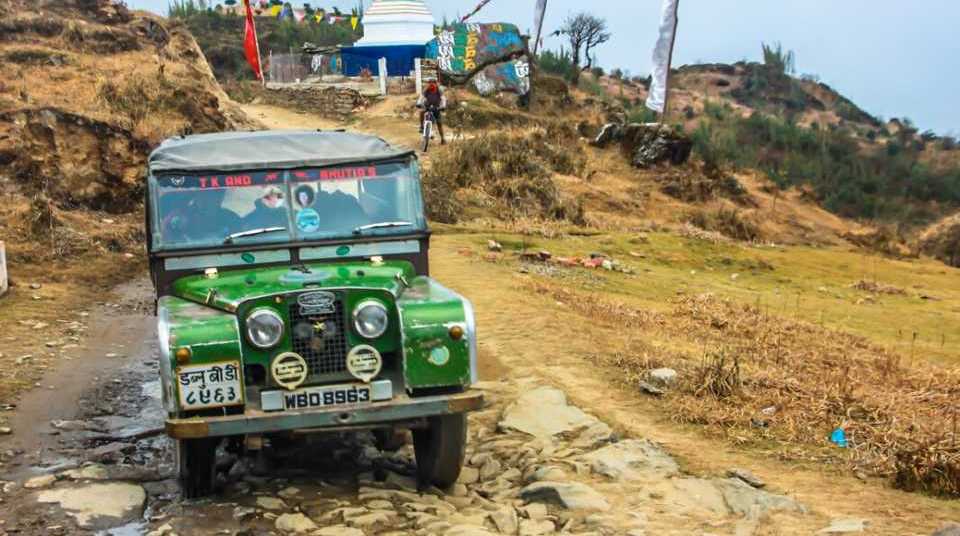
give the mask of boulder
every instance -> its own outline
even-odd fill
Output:
[[[648,371],[648,376],[651,382],[663,386],[670,386],[676,382],[677,378],[677,373],[674,369],[668,368],[659,368]]]
[[[727,471],[727,477],[736,478],[746,483],[755,488],[762,488],[766,485],[764,481],[746,469],[738,468],[733,468]]]
[[[622,151],[635,167],[644,168],[665,162],[679,166],[688,160],[692,149],[692,140],[668,125],[656,123],[630,123],[624,124],[613,122],[604,125],[597,136],[590,142],[593,146],[606,147],[619,142]]]
[[[22,485],[26,489],[37,489],[49,487],[51,485],[56,481],[56,476],[47,474],[49,475],[42,475],[30,478]]]
[[[597,420],[576,407],[568,405],[566,397],[562,391],[549,387],[541,387],[522,394],[514,403],[507,407],[499,424],[500,429],[520,431],[539,438],[550,438],[554,435],[593,425]]]
[[[498,531],[503,534],[516,534],[518,529],[519,523],[517,512],[512,506],[507,505],[501,507],[496,511],[490,513],[489,517],[492,522]]]
[[[679,467],[672,457],[657,445],[647,440],[628,439],[617,443],[612,444],[590,453],[584,455],[580,458],[589,463],[592,471],[597,474],[603,475],[614,480],[637,481],[665,478],[679,474]]]
[[[95,530],[118,526],[141,517],[146,500],[146,493],[142,487],[135,484],[116,482],[96,483],[82,486],[64,487],[58,489],[41,491],[36,498],[40,503],[59,503],[65,512],[74,518],[81,528]]]
[[[610,509],[610,505],[602,495],[587,485],[575,482],[540,481],[530,484],[521,490],[520,494],[522,499],[531,502],[541,502],[555,504],[567,509],[580,510],[606,511]]]
[[[716,485],[722,494],[727,506],[732,513],[746,515],[752,512],[766,513],[772,511],[787,511],[799,513],[805,512],[805,508],[794,500],[788,497],[771,493],[757,489],[738,478],[717,480]]]
[[[555,533],[556,528],[552,520],[522,520],[519,527],[519,536],[538,536]]]
[[[257,497],[256,502],[256,506],[265,510],[276,511],[285,510],[287,507],[286,503],[281,499],[273,497],[260,496],[262,497]]]
[[[954,523],[948,523],[935,531],[931,536],[960,536],[960,524]]]
[[[303,514],[299,513],[293,514],[281,514],[276,520],[275,525],[278,531],[285,533],[304,534],[316,530],[318,527],[312,520]]]
[[[854,518],[839,518],[832,519],[830,525],[816,532],[819,534],[838,534],[857,533],[864,532],[869,523],[867,520]]]
[[[667,125],[652,123],[641,124],[633,123],[624,126],[622,130],[621,149],[635,167],[644,168],[665,162],[675,165],[680,165],[688,161],[692,148],[692,140]]]

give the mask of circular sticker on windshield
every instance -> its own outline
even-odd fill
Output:
[[[349,246],[345,245],[341,245],[343,246],[338,247],[335,253],[339,256],[345,256],[350,253],[351,250]]]
[[[381,372],[382,364],[381,354],[374,347],[367,345],[360,345],[353,348],[347,355],[347,369],[352,375],[363,382],[368,383]]]
[[[316,210],[309,208],[305,208],[297,213],[296,222],[297,227],[301,232],[308,233],[313,233],[319,230],[320,226],[320,216]]]

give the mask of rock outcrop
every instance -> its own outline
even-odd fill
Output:
[[[665,162],[674,165],[681,165],[689,159],[692,149],[692,140],[667,125],[652,123],[609,123],[604,125],[592,144],[601,148],[617,143],[632,165],[639,168],[646,168]]]

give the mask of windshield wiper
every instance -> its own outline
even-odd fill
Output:
[[[414,224],[410,222],[402,221],[395,221],[393,222],[383,222],[364,225],[356,227],[353,231],[353,234],[359,234],[366,230],[384,228],[398,227],[409,226],[413,226]]]
[[[259,235],[269,233],[283,231],[287,231],[286,227],[267,227],[232,233],[223,240],[223,244],[231,244],[235,239]]]

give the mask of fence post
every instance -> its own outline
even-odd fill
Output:
[[[3,241],[0,241],[0,296],[6,293],[8,289],[8,279],[6,263],[5,250],[5,245]]]
[[[422,94],[423,90],[422,71],[421,58],[414,58],[415,74],[415,80],[416,94],[418,97]]]
[[[378,63],[380,91],[381,95],[387,95],[387,61],[385,57],[379,59]]]

